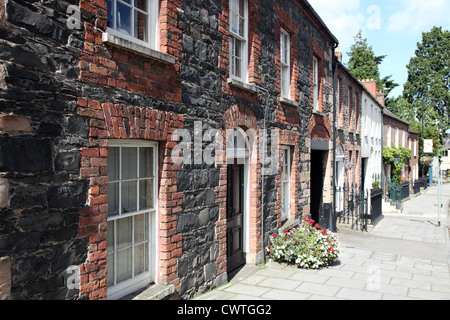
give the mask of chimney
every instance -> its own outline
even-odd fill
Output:
[[[366,79],[361,81],[366,88],[371,94],[372,96],[376,98],[377,96],[377,85],[375,80],[371,79]]]
[[[378,90],[377,93],[376,98],[380,105],[384,107],[385,105],[385,96],[382,90]]]

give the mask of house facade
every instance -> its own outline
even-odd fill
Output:
[[[419,133],[416,132],[410,128],[409,127],[408,142],[408,147],[411,151],[411,156],[408,167],[408,174],[410,182],[410,186],[412,190],[414,186],[414,181],[418,180],[420,175],[419,170],[420,172],[419,165]]]
[[[370,195],[371,191],[380,187],[380,183],[382,171],[383,134],[383,118],[384,98],[381,93],[376,88],[376,81],[372,80],[361,80],[364,89],[362,95],[362,113],[361,117],[362,127],[362,166],[361,173],[364,193]],[[368,214],[372,210],[371,199],[369,195],[368,200]]]
[[[401,165],[402,167],[400,175],[402,180],[410,182],[410,189],[413,188],[414,179],[416,179],[418,172],[414,173],[414,168],[417,168],[418,146],[418,134],[410,130],[408,123],[387,109],[384,109],[383,114],[383,147],[408,148],[411,150],[411,158]],[[390,179],[391,177],[391,165],[384,163],[383,166],[383,172],[384,176]],[[415,173],[416,177],[413,177]],[[416,154],[414,151],[415,148]]]
[[[362,125],[361,111],[362,87],[359,81],[345,68],[341,62],[338,62],[335,84],[336,104],[336,119],[335,124],[336,144],[335,167],[335,181],[336,195],[335,208],[338,222],[349,223],[358,219],[360,206],[358,205],[362,196],[361,191],[362,182],[361,177],[362,154],[361,141]]]
[[[326,225],[333,202],[333,56],[337,41],[308,3],[302,0],[265,2],[241,0],[182,1],[178,0],[159,1],[83,0],[72,4],[59,2],[23,2],[9,0],[1,2],[0,15],[0,229],[1,299],[118,299],[140,290],[159,298],[185,298],[226,282],[228,274],[243,264],[256,264],[263,261],[268,238],[288,220],[310,217]],[[352,136],[358,135],[358,122],[354,121]],[[360,158],[360,150],[351,157]]]

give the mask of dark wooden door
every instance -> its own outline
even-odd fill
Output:
[[[243,249],[243,238],[244,232],[243,223],[244,201],[244,165],[233,164],[228,166],[227,195],[227,270],[228,272],[232,271],[245,263],[245,259]]]
[[[311,202],[310,206],[311,214],[311,218],[316,222],[320,224],[319,218],[320,216],[320,212],[323,200],[323,180],[324,176],[323,171],[323,151],[311,150]]]

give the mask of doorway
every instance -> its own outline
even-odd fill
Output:
[[[227,137],[227,200],[226,204],[227,232],[227,273],[232,276],[231,272],[235,271],[246,263],[246,254],[248,250],[249,241],[248,237],[249,223],[249,189],[248,185],[249,173],[249,161],[250,149],[247,135],[242,128],[237,127],[230,131]]]
[[[311,202],[310,206],[311,214],[311,218],[315,221],[320,224],[319,219],[320,215],[320,211],[323,201],[323,195],[324,173],[324,167],[323,162],[324,156],[324,152],[319,150],[311,150]]]
[[[227,174],[227,271],[230,272],[245,264],[244,245],[244,210],[245,206],[244,199],[244,165],[240,164],[233,164],[228,165]]]

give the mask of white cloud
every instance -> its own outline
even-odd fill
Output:
[[[348,0],[344,1],[328,0],[309,0],[309,2],[325,23],[327,26],[340,42],[340,46],[342,51],[348,50],[351,44],[354,40],[354,37],[365,23],[365,18],[360,9],[360,0]]]
[[[421,0],[395,0],[397,10],[389,16],[386,31],[405,34],[414,36],[420,34],[425,31],[429,31],[434,25],[449,25],[450,20],[448,0],[429,0],[425,1]]]

